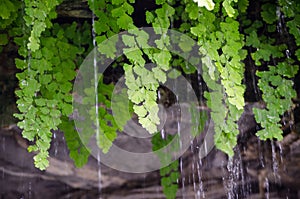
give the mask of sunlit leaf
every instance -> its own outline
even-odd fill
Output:
[[[192,0],[197,3],[199,7],[206,7],[206,9],[211,10],[213,10],[215,5],[215,3],[211,0]]]

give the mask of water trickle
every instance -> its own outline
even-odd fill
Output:
[[[205,194],[203,186],[202,176],[202,172],[200,168],[202,167],[202,161],[200,157],[198,162],[197,160],[197,168],[198,184],[198,189],[196,195],[197,197],[195,198],[205,198]]]
[[[54,149],[54,156],[57,156],[58,149],[59,145],[59,143],[57,139],[57,135],[55,134],[58,133],[54,131],[53,133],[53,137]]]
[[[185,177],[183,167],[183,160],[181,157],[179,160],[180,170],[180,171],[182,178],[181,179],[182,193],[182,198],[184,199],[185,197]]]
[[[202,102],[203,98],[202,99],[203,95],[203,91],[205,90],[203,85],[202,82],[202,73],[201,69],[198,69],[197,72],[197,80],[198,82],[199,94],[201,102]]]
[[[195,156],[193,155],[192,171],[192,177],[193,189],[195,194],[195,198],[197,198],[197,192],[196,177],[197,171],[195,167],[195,163],[196,165],[197,163]],[[191,140],[191,145],[190,149],[191,147],[191,152],[194,154],[193,146],[193,142]]]
[[[228,199],[241,198],[246,198],[249,194],[246,181],[245,182],[244,170],[241,153],[240,150],[236,150],[236,156],[234,157],[229,157],[227,164],[227,172],[228,172],[226,177],[223,177],[223,182],[224,186]]]
[[[6,149],[5,143],[6,145],[5,141],[5,137],[2,137],[2,149],[4,153]]]
[[[290,58],[291,54],[292,53],[288,50],[286,50],[285,53],[287,58]]]
[[[170,29],[173,29],[174,19],[171,15],[170,20]]]
[[[5,174],[3,166],[1,169],[2,171],[2,179],[5,179]]]
[[[233,158],[230,157],[228,160],[227,167],[228,175],[227,177],[223,177],[224,189],[225,187],[226,194],[228,199],[232,199],[235,198],[235,189],[236,185],[235,176],[235,171],[234,162]]]
[[[266,176],[264,186],[266,190],[265,194],[265,198],[268,199],[269,199],[270,192],[269,181],[267,177]]]
[[[280,176],[278,172],[278,165],[277,156],[276,158],[277,154],[275,149],[275,145],[273,140],[271,141],[272,157],[272,166],[273,174],[275,179],[275,183],[281,182],[280,181]]]
[[[160,131],[162,139],[165,139],[166,137],[166,133],[164,128],[163,127]],[[157,92],[158,101],[161,101],[162,100],[162,96],[161,91],[159,88]],[[158,108],[165,108],[162,106],[160,107]],[[164,110],[159,110],[162,111]]]
[[[96,138],[98,139],[100,134],[100,130],[99,117],[98,107],[99,109],[98,92],[98,79],[97,60],[97,56],[95,51],[93,51],[94,53],[93,65],[94,73],[94,83],[95,101],[95,114],[96,118],[95,122],[96,128]],[[97,153],[97,157],[98,175],[98,188],[99,196],[101,193],[101,186],[102,188],[101,181],[101,165],[100,148]],[[94,29],[95,23],[95,16],[96,15],[92,14],[92,29],[93,45],[95,49],[96,47],[96,34]],[[93,8],[94,6],[94,0],[92,0]]]
[[[279,149],[280,163],[281,164],[283,164],[283,168],[284,172],[286,169],[285,164],[282,163],[284,163],[283,160],[283,150],[282,146],[280,142],[277,143]]]
[[[278,6],[276,9],[276,13],[278,20],[277,27],[277,31],[280,33],[284,32],[283,31],[283,22],[282,24],[283,17],[280,10],[281,8]]]
[[[262,146],[262,141],[258,140],[258,145],[259,159],[260,165],[263,169],[265,167],[264,158],[263,149],[262,151],[262,147],[261,144]]]
[[[193,141],[191,141],[191,151],[193,155],[192,169],[192,178],[193,188],[195,195],[195,197],[196,199],[205,198],[205,195],[203,187],[202,174],[201,168],[202,166],[202,162],[200,153],[197,151],[199,148],[197,145],[196,147]],[[197,154],[198,152],[198,156]]]
[[[28,199],[32,198],[32,187],[31,182],[29,182],[28,187]]]
[[[247,189],[247,184],[245,180],[244,171],[243,163],[241,154],[239,151],[238,155],[239,169],[238,167],[241,183],[241,195],[242,197],[246,197],[249,193]]]
[[[259,89],[257,85],[256,78],[256,72],[255,70],[251,70],[250,74],[251,73],[252,84],[255,96],[256,101],[259,101],[260,95]]]
[[[174,110],[173,108],[171,112],[172,117],[173,121],[176,121],[177,125],[177,133],[179,137],[179,148],[181,151],[182,147],[182,142],[180,138],[181,136],[181,128],[180,123],[181,121],[180,110],[181,112],[180,107],[176,107]],[[186,182],[185,175],[183,165],[183,158],[179,158],[179,163],[181,178],[181,185],[182,189],[181,190],[181,194],[183,199],[186,198],[185,195],[185,180]],[[172,89],[170,90],[177,91],[178,91],[178,88],[177,81],[173,81],[175,82],[172,85]],[[182,103],[179,100],[179,96],[177,95],[175,95],[177,104],[178,103]]]

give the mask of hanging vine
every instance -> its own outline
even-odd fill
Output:
[[[257,132],[257,135],[263,140],[275,138],[279,140],[283,139],[280,121],[280,117],[288,110],[292,108],[292,99],[296,97],[296,92],[293,88],[293,81],[291,80],[297,73],[299,66],[294,64],[295,60],[289,57],[288,57],[282,61],[289,49],[287,45],[279,41],[273,36],[277,29],[278,28],[283,28],[280,20],[278,5],[266,2],[261,6],[262,8],[261,16],[262,20],[256,21],[249,27],[245,29],[245,33],[247,34],[246,45],[252,47],[252,51],[251,56],[259,70],[256,73],[259,78],[258,85],[262,93],[262,98],[266,105],[266,109],[253,109],[256,121],[261,124],[262,129]],[[259,68],[267,65],[268,70],[263,70]],[[263,34],[259,35],[255,32],[262,32]],[[283,37],[281,41],[285,41]],[[279,29],[278,31],[283,31]]]
[[[29,146],[28,151],[37,153],[34,158],[34,162],[36,167],[42,170],[46,168],[49,164],[47,158],[49,156],[48,151],[52,137],[51,130],[56,130],[61,121],[61,116],[69,116],[72,112],[72,96],[70,92],[72,89],[72,85],[71,81],[75,78],[76,74],[75,70],[79,60],[78,57],[83,54],[85,49],[75,45],[76,43],[76,24],[74,23],[70,26],[61,26],[57,24],[52,24],[50,20],[56,16],[55,7],[59,2],[57,1],[47,4],[37,1],[26,1],[24,6],[26,15],[24,16],[26,27],[20,27],[22,31],[19,31],[19,35],[15,38],[15,42],[19,45],[19,54],[25,59],[15,59],[16,67],[23,71],[17,74],[20,89],[15,92],[18,97],[17,103],[20,113],[14,115],[21,120],[17,125],[23,130],[22,136],[35,144]],[[52,30],[46,30],[46,27],[52,27]],[[28,43],[23,44],[27,39]]]
[[[211,116],[215,124],[215,142],[217,147],[230,155],[233,155],[233,147],[237,144],[238,127],[236,123],[240,116],[244,105],[244,93],[245,87],[242,83],[244,68],[242,61],[246,55],[245,50],[242,49],[244,45],[243,36],[239,31],[239,24],[236,19],[238,12],[231,5],[230,1],[218,2],[214,5],[214,9],[210,12],[204,8],[197,7],[194,3],[190,2],[186,8],[189,17],[194,23],[190,30],[193,35],[197,36],[198,43],[201,47],[200,51],[204,57],[202,58],[203,66],[203,78],[208,86],[212,90],[208,93],[204,93],[208,101],[207,104],[212,110]],[[219,10],[225,9],[220,16]],[[210,64],[212,60],[215,64]]]
[[[162,165],[164,165],[169,162],[173,162],[167,166],[161,168],[160,171],[161,181],[161,185],[163,189],[163,193],[164,193],[167,199],[169,199],[176,198],[176,194],[178,190],[178,180],[180,176],[179,169],[178,171],[179,164],[179,160],[172,161],[172,152],[178,151],[179,147],[179,143],[177,143],[173,144],[171,149],[169,152],[163,151],[158,151],[162,148],[168,145],[172,140],[176,136],[168,135],[167,136],[167,137],[163,139],[160,132],[155,134],[152,138],[151,142],[153,146],[152,145],[152,150],[156,153],[159,158]]]
[[[17,20],[16,19],[21,16],[18,15],[19,11],[20,13],[20,5],[16,2],[18,1],[10,1],[6,0],[8,1],[1,1],[0,4],[0,48],[0,52],[2,52],[3,46],[7,45],[9,42],[9,38],[14,36],[14,32],[10,31],[7,31],[12,27],[10,26],[14,26]]]

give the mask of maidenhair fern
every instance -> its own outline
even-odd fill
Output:
[[[296,1],[294,1],[280,0],[279,3],[280,7],[280,11],[283,16],[282,17],[286,20],[286,24],[288,28],[289,33],[294,36],[295,42],[298,48],[295,52],[295,54],[298,60],[300,60],[300,48],[299,50],[300,42],[300,35],[299,30],[300,22],[299,18],[300,14],[300,3]],[[285,21],[281,22],[282,23]]]
[[[212,111],[211,115],[215,125],[215,142],[217,147],[222,150],[231,155],[233,155],[233,147],[237,144],[238,127],[236,123],[242,112],[244,104],[244,99],[243,94],[245,89],[242,83],[244,68],[241,61],[245,58],[246,53],[242,50],[243,44],[243,36],[239,32],[239,23],[233,18],[233,9],[231,13],[226,13],[223,17],[226,20],[221,21],[220,18],[216,18],[219,14],[218,9],[221,5],[217,2],[215,6],[216,8],[212,13],[202,8],[197,8],[192,2],[186,11],[190,13],[189,10],[198,10],[199,16],[189,14],[190,20],[194,21],[194,27],[191,27],[191,33],[198,37],[198,43],[200,46],[200,51],[203,55],[202,61],[203,63],[203,77],[211,91],[205,95],[208,100],[208,105]],[[228,4],[228,2],[224,0],[223,4]],[[220,81],[222,85],[218,84]]]
[[[90,150],[86,144],[94,133],[94,126],[99,123],[100,132],[97,138],[97,145],[104,152],[108,152],[119,131],[122,131],[130,115],[117,122],[110,109],[114,87],[113,83],[107,84],[103,79],[103,72],[94,74],[99,78],[91,79],[80,100],[82,107],[87,109],[91,123],[76,131],[72,119],[77,116],[73,110],[72,101],[76,101],[77,93],[72,93],[72,82],[77,74],[76,70],[91,47],[93,35],[100,54],[111,60],[116,59],[115,63],[123,68],[127,90],[122,90],[119,101],[126,101],[122,97],[128,98],[132,104],[132,110],[138,117],[139,122],[151,135],[157,132],[157,126],[160,122],[158,115],[157,92],[159,85],[165,83],[168,77],[178,77],[183,73],[188,74],[195,73],[202,66],[200,73],[208,88],[204,95],[214,124],[216,146],[231,156],[235,153],[233,149],[237,143],[238,128],[237,123],[243,110],[245,86],[243,81],[245,69],[245,58],[252,61],[257,70],[258,86],[262,93],[262,99],[266,105],[266,109],[254,109],[255,118],[262,128],[257,134],[262,139],[282,139],[280,118],[292,105],[291,99],[297,96],[293,86],[293,79],[298,71],[298,65],[300,57],[299,10],[299,3],[295,1],[280,0],[275,2],[268,1],[252,2],[245,0],[155,0],[155,9],[145,11],[145,22],[155,30],[151,33],[142,29],[138,29],[132,16],[135,11],[135,0],[89,0],[88,4],[93,14],[93,34],[89,24],[52,24],[51,20],[57,16],[55,9],[61,0],[42,1],[36,0],[32,1],[2,0],[0,4],[0,47],[14,41],[19,47],[18,52],[20,56],[15,60],[17,68],[21,71],[17,75],[19,87],[16,92],[19,112],[15,116],[21,121],[17,124],[23,130],[22,135],[33,144],[28,149],[37,153],[34,158],[36,167],[44,170],[48,165],[48,151],[52,137],[51,131],[59,127],[64,131],[70,154],[78,167],[86,163]],[[167,198],[174,198],[177,189],[176,180],[178,176],[176,162],[161,170],[162,182]],[[168,29],[174,29],[195,40],[194,42],[182,36],[176,38],[170,37]],[[167,141],[160,138],[155,134],[153,138],[153,147],[165,145]],[[254,16],[248,9],[257,4],[262,10]],[[185,56],[175,55],[170,49],[170,45],[176,45],[176,50]],[[121,102],[119,115],[122,115],[126,105]],[[122,48],[121,57],[114,57],[120,52],[120,41]],[[197,54],[189,55],[192,49],[196,49]],[[98,105],[94,100],[95,91],[97,93]],[[128,33],[112,37],[123,31]],[[197,134],[199,128],[193,131],[193,136]],[[170,158],[170,154],[165,154],[166,158]],[[82,130],[88,133],[80,134]],[[155,39],[150,38],[155,35]]]
[[[39,49],[40,45],[40,38],[43,31],[52,26],[51,19],[52,19],[56,18],[57,14],[55,11],[56,6],[60,4],[62,0],[52,0],[48,1],[34,0],[26,0],[24,1],[25,5],[25,14],[24,18],[26,25],[26,26],[30,28],[30,32],[29,41],[27,45],[28,49],[34,52]]]
[[[163,167],[160,170],[161,181],[161,185],[163,189],[163,193],[164,193],[167,199],[169,199],[176,198],[176,194],[178,189],[178,183],[180,175],[178,170],[179,164],[179,160],[171,161],[173,160],[172,153],[173,153],[179,150],[179,143],[177,143],[173,144],[170,151],[162,150],[162,148],[163,148],[170,144],[173,140],[175,136],[173,135],[167,135],[166,138],[162,138],[160,131],[153,136],[151,141],[152,145],[152,149],[160,159],[161,165],[168,165]]]
[[[89,149],[85,146],[76,130],[74,122],[67,117],[65,116],[61,118],[61,124],[57,127],[64,132],[64,137],[69,151],[69,155],[70,157],[74,162],[76,167],[81,167],[85,165],[87,163],[90,153]]]
[[[282,24],[279,13],[278,5],[267,3],[262,4],[262,10],[261,15],[262,21],[254,23],[244,31],[248,34],[246,41],[246,45],[251,46],[253,51],[251,54],[252,58],[257,66],[260,67],[267,65],[268,69],[267,71],[259,69],[256,74],[259,78],[258,85],[262,93],[262,98],[266,105],[266,109],[254,109],[254,113],[256,121],[261,124],[262,129],[257,132],[257,135],[263,140],[275,138],[279,140],[283,138],[281,129],[280,118],[284,113],[292,107],[292,101],[291,99],[296,97],[296,92],[293,88],[293,82],[290,78],[294,78],[300,66],[294,64],[295,60],[288,56],[283,62],[281,59],[286,56],[286,51],[289,51],[288,46],[286,44],[279,41],[270,35],[276,32],[278,27],[281,34],[284,34]],[[259,35],[256,33],[261,28],[268,34]],[[283,35],[280,35],[283,41],[284,41]]]
[[[54,24],[52,31],[46,31],[44,36],[40,40],[40,48],[31,53],[29,58],[25,52],[30,52],[23,46],[22,39],[16,38],[16,41],[19,46],[19,52],[27,59],[16,59],[16,67],[23,71],[17,74],[20,90],[16,90],[16,94],[19,98],[17,102],[20,113],[14,115],[21,120],[18,125],[23,131],[22,136],[35,144],[27,149],[38,153],[34,158],[36,167],[44,170],[48,165],[48,151],[52,137],[51,130],[56,130],[61,121],[61,116],[69,116],[72,112],[72,96],[70,92],[72,89],[72,81],[76,75],[75,71],[78,57],[83,53],[83,48],[79,48],[72,44],[74,37],[67,37],[70,33],[70,29],[66,28],[67,32],[58,24]],[[22,36],[26,38],[26,34]]]

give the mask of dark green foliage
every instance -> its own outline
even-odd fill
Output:
[[[176,195],[178,188],[178,183],[180,175],[179,172],[178,168],[179,164],[179,160],[172,161],[172,152],[176,152],[177,151],[179,147],[179,143],[175,144],[173,148],[172,148],[170,152],[166,152],[160,149],[167,146],[174,138],[176,136],[169,135],[164,139],[162,138],[160,133],[156,133],[152,138],[151,143],[152,141],[152,149],[154,153],[156,153],[160,160],[162,165],[168,164],[168,165],[161,168],[160,171],[161,181],[161,185],[163,188],[163,192],[165,195],[167,199],[171,199],[176,197]]]
[[[258,123],[260,123],[263,129],[257,132],[257,135],[263,140],[275,138],[279,140],[283,139],[280,121],[280,117],[288,110],[292,107],[292,99],[296,97],[296,92],[293,87],[293,82],[291,79],[297,74],[299,67],[291,57],[287,57],[283,59],[289,51],[289,46],[283,42],[285,39],[283,35],[285,34],[283,25],[281,21],[280,16],[285,13],[294,17],[296,13],[288,13],[288,10],[294,10],[295,12],[299,12],[296,1],[292,3],[292,5],[287,6],[285,1],[280,1],[280,4],[274,3],[262,3],[262,9],[261,16],[263,20],[261,21],[255,21],[252,26],[245,29],[246,35],[246,45],[252,47],[252,51],[251,56],[255,63],[258,67],[267,66],[268,70],[267,71],[260,69],[256,73],[259,78],[258,85],[262,93],[262,98],[266,105],[266,109],[254,109],[255,118]],[[272,28],[278,26],[279,36],[281,36],[279,41],[277,36],[272,36],[276,29]],[[264,30],[263,34],[257,34],[263,26]],[[290,33],[295,36],[293,28],[290,28]]]
[[[66,142],[70,153],[69,155],[70,157],[74,162],[76,166],[76,167],[80,167],[84,166],[87,162],[90,154],[89,150],[85,147],[81,140],[79,135],[75,128],[74,122],[69,120],[67,117],[63,117],[62,120],[61,124],[59,125],[59,129],[63,131]]]
[[[17,74],[20,90],[16,90],[16,94],[19,98],[17,102],[20,113],[14,115],[21,120],[18,125],[23,131],[22,133],[23,137],[35,143],[28,148],[29,151],[34,151],[38,152],[34,159],[36,167],[44,170],[48,165],[48,151],[52,137],[51,130],[56,130],[61,121],[61,116],[68,116],[73,112],[72,103],[72,94],[71,96],[72,85],[71,81],[75,78],[76,74],[75,70],[81,61],[85,48],[76,45],[77,36],[77,23],[70,25],[61,26],[57,24],[52,25],[52,30],[47,30],[43,33],[43,37],[38,38],[39,47],[34,49],[34,51],[24,44],[24,39],[28,38],[27,31],[21,33],[19,37],[16,37],[15,41],[19,46],[19,53],[26,59],[15,59],[16,65],[22,72]],[[91,31],[88,29],[84,31],[83,36]],[[89,44],[89,41],[80,43],[82,45]],[[84,28],[88,27],[86,24]]]

